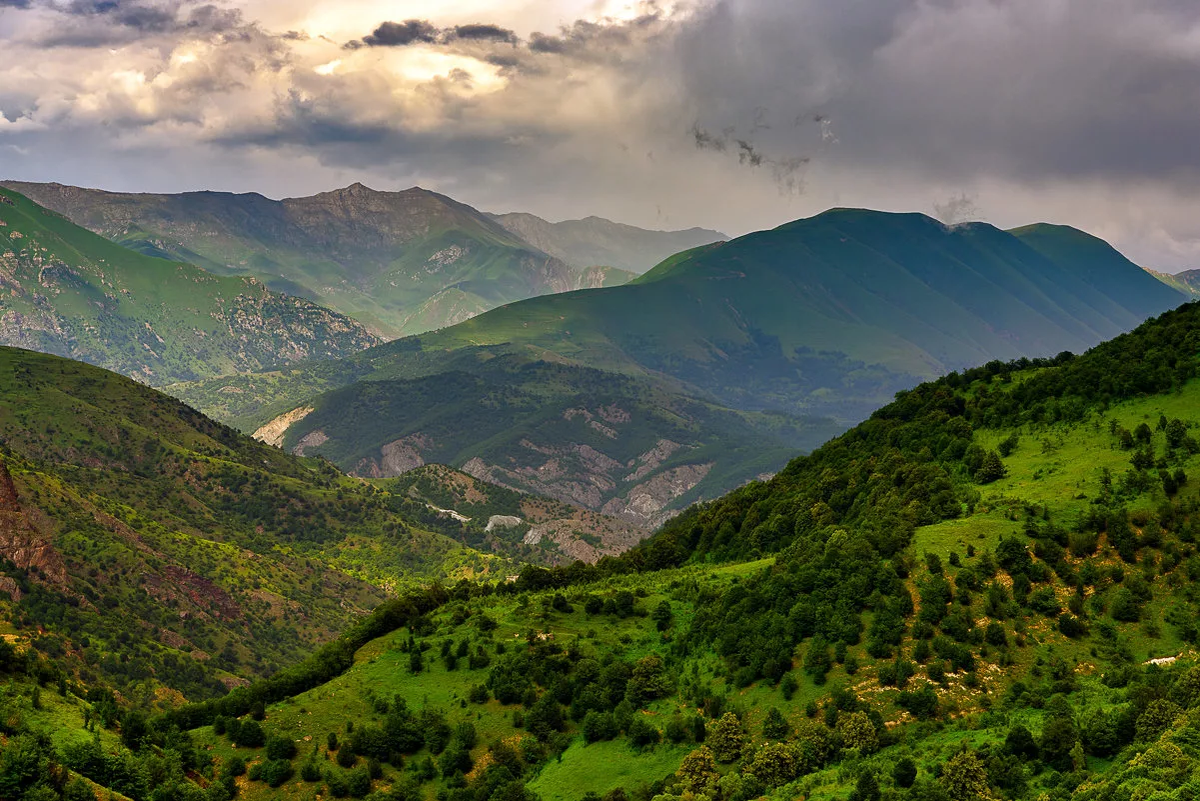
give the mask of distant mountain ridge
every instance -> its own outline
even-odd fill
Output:
[[[447,330],[421,337],[422,347],[434,351],[492,345],[525,352],[550,352],[588,366],[628,373],[670,376],[735,409],[773,409],[834,416],[852,423],[889,399],[895,391],[930,377],[986,361],[1082,351],[1184,301],[1184,296],[1155,280],[1101,240],[1064,226],[1032,226],[1009,233],[981,223],[949,227],[923,215],[842,209],[674,256],[627,286],[590,293],[572,293],[513,304]],[[375,361],[398,346],[371,351]]]
[[[488,215],[507,229],[541,250],[577,266],[603,265],[635,274],[642,274],[673,254],[699,246],[727,240],[727,236],[719,232],[696,227],[677,231],[652,231],[614,222],[595,216],[553,223],[531,214],[514,212]]]
[[[191,263],[218,274],[257,276],[273,289],[309,299],[357,319],[387,339],[448,326],[502,304],[544,294],[624,283],[633,274],[599,260],[571,263],[537,248],[491,217],[446,196],[416,187],[398,192],[375,191],[360,183],[308,197],[273,200],[254,193],[193,192],[168,195],[121,193],[61,185],[9,181],[1,183],[93,231],[143,253]],[[628,238],[641,230],[609,223],[604,241],[626,261],[637,247],[619,244],[615,229]],[[674,247],[673,235],[642,231],[643,239],[663,239],[650,256]]]
[[[1169,286],[1194,298],[1200,298],[1200,269],[1194,269],[1173,274],[1157,272],[1152,270],[1146,270],[1152,275]]]
[[[189,402],[249,431],[302,405],[315,411],[287,424],[280,438],[286,448],[325,455],[347,471],[401,470],[391,453],[446,463],[492,481],[577,503],[646,525],[700,498],[709,498],[782,465],[787,453],[810,449],[923,380],[977,363],[1082,351],[1185,300],[1096,238],[1066,227],[1036,226],[1009,233],[981,223],[949,227],[923,215],[835,210],[771,230],[677,254],[626,286],[536,298],[504,306],[445,330],[393,342],[345,359],[267,374],[170,388]]]
[[[153,385],[261,369],[304,360],[344,356],[381,342],[358,322],[303,299],[272,292],[251,277],[217,277],[195,267],[134,252],[82,228],[10,190],[0,188],[0,343],[66,356],[111,369]]]

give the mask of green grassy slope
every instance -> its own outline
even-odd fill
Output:
[[[0,342],[81,359],[156,384],[264,368],[306,359],[344,356],[380,342],[357,322],[301,299],[277,294],[251,279],[215,277],[193,266],[141,255],[79,227],[10,190],[0,188],[0,283],[5,295],[0,301]]]
[[[8,182],[10,186],[85,227],[141,252],[196,264],[216,274],[256,276],[273,289],[303,296],[362,321],[386,338],[448,326],[497,305],[540,294],[606,284],[610,276],[548,256],[478,211],[444,196],[416,188],[402,192],[375,192],[360,184],[310,197],[275,201],[256,194],[197,192],[174,195],[120,194],[57,185]]]

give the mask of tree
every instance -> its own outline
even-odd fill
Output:
[[[676,774],[684,790],[699,795],[708,795],[715,787],[719,776],[712,751],[706,746],[702,746],[685,756]]]
[[[854,789],[849,796],[849,801],[879,801],[881,794],[877,779],[874,772],[870,770],[864,770],[859,776]]]
[[[768,740],[774,740],[781,741],[786,740],[790,733],[790,726],[778,708],[772,707],[767,713],[762,729],[764,738]]]
[[[1038,746],[1031,732],[1024,726],[1020,724],[1014,724],[1007,733],[1004,745],[1005,751],[1023,760],[1031,760],[1037,758],[1039,751]]]
[[[137,710],[131,710],[121,718],[121,735],[122,743],[128,748],[135,751],[141,748],[143,738],[147,735],[148,731],[145,715]]]
[[[1164,699],[1158,699],[1151,702],[1137,719],[1135,727],[1137,739],[1144,742],[1155,740],[1168,728],[1181,713],[1182,709],[1172,701]]]
[[[1073,761],[1070,753],[1079,739],[1077,730],[1074,723],[1069,717],[1059,716],[1047,717],[1043,726],[1039,746],[1041,757],[1047,764],[1061,771],[1071,771]]]
[[[798,775],[799,768],[794,747],[783,743],[767,743],[759,749],[748,767],[747,772],[754,775],[768,788],[778,787],[791,781]]]
[[[612,739],[618,733],[618,729],[611,713],[605,713],[592,710],[586,713],[581,725],[581,729],[586,743],[590,744],[596,742]]]
[[[827,641],[819,636],[814,636],[811,641],[804,657],[804,666],[805,672],[812,676],[814,683],[819,686],[825,683],[827,674],[832,667],[832,661]]]
[[[634,706],[641,706],[648,700],[662,697],[670,693],[673,688],[670,679],[666,673],[665,666],[662,657],[657,654],[650,654],[636,662],[627,686],[626,696]]]
[[[945,763],[939,781],[952,801],[974,801],[991,797],[986,767],[974,751],[964,749],[958,752]]]
[[[659,632],[664,632],[671,627],[673,619],[673,612],[670,603],[664,599],[655,609],[652,615],[654,621]]]
[[[870,753],[878,749],[878,734],[870,719],[865,712],[859,711],[851,713],[839,715],[837,730],[845,747],[850,748],[856,748],[865,753]]]
[[[721,718],[708,736],[708,741],[711,746],[713,754],[718,761],[725,763],[734,761],[740,756],[745,740],[741,722],[734,714],[726,712]]]
[[[635,747],[642,748],[650,745],[654,745],[661,741],[661,732],[647,721],[645,717],[637,714],[629,727],[627,733],[631,742]]]
[[[265,753],[268,760],[290,760],[296,755],[296,747],[294,742],[288,738],[274,735],[266,740],[265,747]]]
[[[1011,575],[1023,574],[1030,568],[1032,561],[1025,544],[1014,537],[1004,536],[996,548],[996,558],[998,565]]]
[[[906,789],[912,787],[918,773],[916,764],[910,757],[903,757],[893,766],[892,773],[892,777],[895,784],[899,787]]]
[[[977,482],[981,484],[988,484],[1007,476],[1007,469],[1003,464],[999,455],[994,451],[987,451],[984,455],[982,463],[980,467],[976,472],[974,477]]]
[[[235,745],[253,748],[261,747],[265,741],[265,736],[259,723],[252,719],[239,722],[235,727],[232,723],[229,728],[231,739]]]

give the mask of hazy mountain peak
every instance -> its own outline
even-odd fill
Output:
[[[553,223],[530,213],[513,212],[487,215],[494,221],[539,249],[568,263],[581,267],[602,265],[640,274],[672,255],[698,246],[729,238],[720,232],[694,227],[686,230],[670,231],[649,230],[592,215],[582,218]]]

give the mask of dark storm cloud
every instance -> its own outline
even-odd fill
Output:
[[[26,7],[36,7],[61,16],[63,20],[37,42],[43,47],[108,47],[132,42],[144,37],[183,34],[198,34],[243,35],[250,30],[258,30],[255,26],[245,24],[241,11],[194,0],[167,0],[160,2],[145,0],[75,0],[67,4],[35,0]]]
[[[468,40],[488,41],[508,43],[516,43],[518,39],[514,31],[496,25],[476,23],[457,26],[447,33],[454,38]]]
[[[31,7],[31,0],[0,0],[0,8],[9,8],[26,9]]]
[[[411,19],[400,23],[388,21],[380,24],[370,35],[363,37],[362,43],[368,46],[392,47],[409,45],[416,43],[432,43],[438,41],[440,30],[427,20]]]
[[[1173,0],[1071,0],[1050,4],[1036,0],[929,2],[914,0],[863,0],[834,4],[811,0],[757,0],[743,3],[719,2],[681,29],[674,50],[682,96],[691,99],[704,130],[748,129],[763,107],[776,129],[759,133],[751,149],[786,150],[808,139],[777,123],[818,114],[826,121],[825,141],[836,125],[838,146],[826,148],[825,160],[883,167],[917,166],[947,180],[986,173],[1024,179],[1043,179],[1047,176],[1178,180],[1181,171],[1194,179],[1200,164],[1200,114],[1200,5]]]

